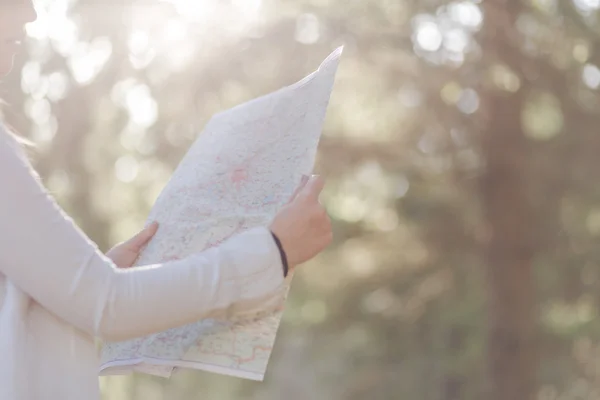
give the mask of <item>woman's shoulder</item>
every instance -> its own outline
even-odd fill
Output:
[[[25,143],[9,128],[7,126],[0,122],[0,143],[4,146],[8,146],[9,149],[15,152],[22,152],[22,147]]]
[[[27,169],[28,175],[39,181],[39,176],[33,168],[25,152],[25,146],[27,146],[27,142],[22,140],[5,126],[0,123],[0,174],[13,172],[18,173],[19,170]]]

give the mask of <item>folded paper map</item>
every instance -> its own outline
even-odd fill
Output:
[[[342,49],[338,47],[321,65],[319,69],[297,83],[215,115],[186,154],[154,205],[147,220],[158,221],[161,227],[135,263],[141,265],[153,264],[181,258],[217,245],[228,238],[247,229],[268,224],[300,183],[302,176],[312,174],[317,149]],[[248,320],[205,320],[145,337],[118,343],[105,343],[102,351],[100,375],[126,374],[134,371],[167,377],[178,368],[196,369],[262,381],[275,340],[292,276],[286,280],[274,312]]]

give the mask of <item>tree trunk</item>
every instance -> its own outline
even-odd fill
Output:
[[[489,395],[485,397],[491,400],[534,400],[536,389],[535,311],[534,285],[532,268],[534,252],[532,232],[534,217],[528,196],[529,146],[521,125],[521,112],[525,99],[524,86],[517,92],[511,94],[491,88],[482,89],[483,110],[487,118],[482,138],[482,150],[486,166],[482,179],[481,190],[484,216],[488,233],[485,245],[485,257],[487,268],[489,311],[487,347],[489,367]],[[484,28],[482,46],[485,65],[501,62],[518,70],[516,63],[519,58],[518,42],[514,22],[518,12],[519,2],[498,0],[484,2],[486,19]]]

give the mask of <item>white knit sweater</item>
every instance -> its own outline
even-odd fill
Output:
[[[246,313],[256,311],[278,294],[278,289],[284,282],[280,254],[267,228],[257,228],[238,235],[220,246],[178,261],[157,265],[124,270],[118,270],[74,224],[42,187],[12,137],[0,129],[0,400],[99,400],[98,361],[93,336],[112,341],[123,340],[152,333],[235,310]],[[244,287],[250,275],[264,284]]]

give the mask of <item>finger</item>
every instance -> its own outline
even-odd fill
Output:
[[[299,194],[305,186],[309,180],[309,178],[307,175],[303,175],[301,181],[299,185],[295,190],[288,202],[288,204],[294,201]]]
[[[153,222],[138,233],[127,242],[136,249],[140,249],[144,246],[150,241],[157,231],[158,227],[158,222]]]
[[[317,175],[313,175],[304,188],[302,192],[309,198],[313,200],[318,201],[321,193],[325,185],[325,181],[322,177]]]

